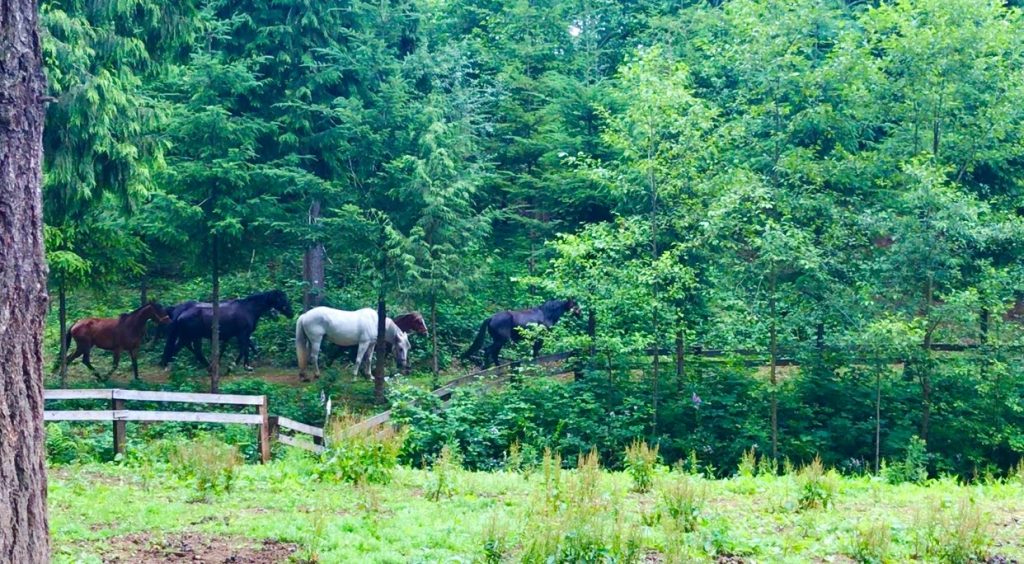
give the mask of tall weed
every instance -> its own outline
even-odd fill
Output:
[[[243,462],[237,446],[227,444],[213,436],[203,436],[192,442],[178,442],[169,454],[169,465],[173,472],[182,478],[192,480],[196,491],[195,501],[209,499],[212,495],[229,492],[233,485],[237,469]]]
[[[814,509],[824,509],[833,504],[838,488],[838,479],[833,470],[825,470],[820,457],[816,456],[811,463],[802,468],[796,476],[797,483],[799,490],[798,505],[801,510]]]
[[[645,493],[652,488],[655,474],[659,461],[659,448],[656,444],[653,449],[644,441],[636,439],[625,449],[625,468],[632,478],[634,492]]]
[[[346,413],[331,420],[327,427],[328,450],[322,454],[317,470],[318,475],[323,479],[356,483],[363,482],[386,484],[390,482],[394,470],[398,463],[398,457],[407,434],[390,426],[382,428],[354,429],[357,418]]]
[[[557,458],[546,452],[542,464],[544,471],[544,487],[532,500],[527,524],[524,533],[525,545],[520,559],[525,563],[574,562],[632,562],[638,558],[641,545],[639,532],[635,526],[628,522],[625,514],[621,511],[621,499],[602,491],[602,473],[596,451],[580,457],[577,469],[564,476],[554,463]]]

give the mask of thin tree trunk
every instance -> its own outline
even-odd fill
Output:
[[[933,335],[933,328],[930,321],[934,290],[934,283],[931,275],[929,275],[926,287],[926,311],[925,316],[929,323],[929,327],[925,334],[923,345],[924,362],[920,369],[919,377],[922,393],[922,412],[920,426],[921,438],[926,444],[928,440],[931,406],[931,399],[932,385],[930,376],[931,366],[931,350]]]
[[[593,371],[596,353],[596,313],[594,307],[588,308],[587,332],[589,344],[588,349],[588,369]]]
[[[321,242],[317,241],[308,246],[305,253],[303,274],[305,285],[303,300],[304,309],[308,310],[322,304],[325,285],[325,258],[326,254],[324,246]],[[314,225],[319,223],[321,212],[321,202],[319,198],[313,198],[309,210],[309,224]]]
[[[875,474],[877,475],[880,469],[880,415],[881,389],[880,385],[882,372],[880,367],[876,378],[876,400],[875,405],[876,409],[875,418],[876,423],[875,434]]]
[[[772,453],[773,458],[778,458],[778,396],[777,387],[778,381],[777,374],[778,352],[776,312],[776,297],[777,275],[773,268],[770,283],[770,351],[771,415]]]
[[[43,416],[43,326],[47,305],[41,192],[42,136],[46,87],[37,26],[36,2],[32,0],[0,0],[0,344],[0,489],[0,562],[35,564],[49,561]]]
[[[652,371],[652,393],[653,433],[657,434],[658,424],[659,383],[660,352],[660,337],[658,323],[658,292],[656,280],[652,285],[652,332],[654,339],[654,353]],[[654,146],[653,133],[650,133],[648,142],[648,171],[650,194],[650,219],[652,268],[658,257],[658,246],[657,242],[658,230],[657,220],[658,204],[657,182],[653,159],[654,155]]]
[[[148,301],[148,277],[143,276],[140,282],[140,307],[145,306]]]
[[[211,393],[219,393],[220,367],[220,349],[221,345],[219,332],[220,326],[220,293],[219,270],[219,238],[215,233],[212,237],[212,247],[211,251],[212,261],[212,309],[210,367]]]
[[[384,380],[385,368],[385,364],[387,360],[386,338],[386,304],[384,291],[382,286],[378,296],[377,312],[378,316],[377,335],[374,351],[376,362],[373,368],[374,392],[374,396],[376,404],[381,404],[385,403],[385,384]]]
[[[430,297],[430,318],[432,353],[432,373],[436,385],[439,374],[439,356],[436,327],[437,327],[436,318],[436,307],[437,303],[436,294],[436,289],[432,289]]]
[[[67,366],[68,344],[66,336],[67,332],[66,286],[66,283],[62,280],[59,284],[58,292],[59,296],[59,322],[60,348],[59,371],[59,384],[61,388],[66,388],[67,382]]]
[[[679,314],[677,322],[677,326],[675,342],[675,355],[676,373],[677,389],[681,391],[685,380],[685,328],[683,316]]]

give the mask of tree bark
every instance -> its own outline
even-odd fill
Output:
[[[219,337],[220,319],[220,303],[219,260],[219,237],[215,234],[211,236],[212,278],[212,309],[210,365],[211,393],[219,393],[220,368],[220,349],[221,345]]]
[[[37,25],[36,1],[32,0],[0,0],[0,344],[0,440],[0,562],[34,563],[49,561],[43,417],[43,324],[47,304],[45,264],[43,250],[41,185],[42,133],[45,116],[44,99],[46,90]]]
[[[323,304],[323,295],[325,287],[325,260],[326,254],[324,246],[321,242],[316,241],[308,246],[304,258],[304,265],[303,274],[305,285],[303,299],[304,311]],[[313,198],[309,210],[309,222],[311,226],[318,224],[321,213],[321,202],[319,198]]]

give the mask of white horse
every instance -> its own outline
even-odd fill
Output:
[[[378,318],[376,310],[367,308],[352,312],[323,307],[316,307],[299,316],[296,325],[296,350],[298,361],[300,379],[306,380],[307,359],[312,361],[315,377],[320,378],[318,359],[322,341],[325,337],[334,343],[343,346],[359,346],[353,375],[358,376],[360,367],[368,356],[365,374],[369,378],[373,355],[373,350],[377,340]],[[409,337],[388,317],[386,321],[385,341],[395,347],[397,365],[402,369],[407,368],[410,346]]]

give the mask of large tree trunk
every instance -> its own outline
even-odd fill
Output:
[[[325,260],[326,254],[324,246],[321,242],[317,241],[308,246],[305,253],[303,274],[305,285],[303,300],[304,311],[322,304],[325,285]],[[309,210],[309,223],[313,225],[319,222],[321,211],[321,202],[319,198],[314,198],[311,203]]]
[[[221,345],[219,336],[220,320],[220,303],[219,262],[219,237],[213,234],[212,239],[212,309],[210,365],[211,393],[219,393],[220,367],[220,351]]]
[[[46,87],[37,28],[36,2],[32,0],[0,0],[0,344],[0,514],[0,562],[34,563],[47,561],[49,557],[43,418],[43,323],[47,305],[45,265],[43,251],[41,191],[42,133],[45,115],[44,102]]]

